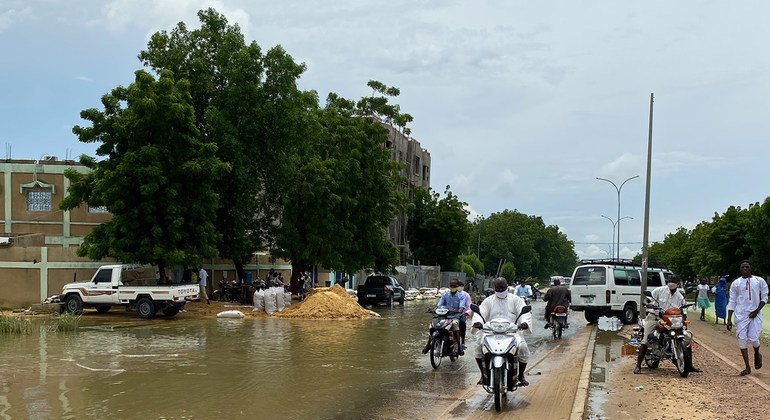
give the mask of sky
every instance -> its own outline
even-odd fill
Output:
[[[300,81],[301,88],[316,90],[323,99],[330,91],[354,99],[371,93],[365,82],[374,79],[402,90],[396,101],[414,117],[411,135],[432,153],[432,188],[442,192],[447,184],[467,204],[472,218],[510,209],[537,216],[567,234],[580,258],[606,258],[613,250],[613,225],[618,213],[617,189],[597,176],[619,184],[631,177],[621,192],[621,232],[620,257],[631,258],[642,249],[650,95],[655,94],[650,212],[650,241],[660,241],[679,226],[690,228],[733,205],[745,207],[770,195],[770,117],[770,59],[765,42],[770,38],[770,3],[759,1],[725,2],[715,1],[573,2],[415,0],[367,1],[144,0],[80,1],[40,0],[0,0],[0,141],[13,159],[37,159],[46,154],[63,158],[95,153],[95,145],[82,143],[71,133],[82,109],[101,107],[100,97],[117,86],[131,84],[134,71],[143,68],[137,57],[153,32],[172,29],[180,20],[197,28],[196,11],[213,6],[265,50],[279,44],[307,69]]]

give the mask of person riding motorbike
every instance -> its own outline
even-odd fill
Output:
[[[679,278],[674,275],[669,278],[667,285],[655,288],[652,292],[652,299],[648,298],[648,302],[659,307],[664,311],[671,308],[679,308],[685,305],[685,298],[679,290]],[[654,313],[648,309],[648,314],[644,321],[644,329],[643,338],[640,344],[636,365],[633,372],[635,374],[641,373],[641,364],[644,360],[648,349],[647,340],[649,335],[655,330],[658,320]],[[691,357],[689,371],[692,372],[702,372],[700,369],[693,367]],[[682,317],[686,321],[686,313],[682,312]],[[691,349],[686,350],[691,352]]]
[[[447,317],[453,320],[450,329],[454,342],[454,352],[460,355],[464,355],[464,350],[461,344],[460,329],[460,318],[464,316],[465,306],[465,297],[462,292],[458,290],[459,284],[459,280],[453,278],[450,282],[450,290],[444,293],[438,302],[437,307],[445,307],[451,312]],[[428,342],[423,350],[423,354],[427,353],[430,347],[430,336]]]
[[[503,318],[511,322],[515,322],[526,303],[521,297],[508,293],[508,285],[506,280],[501,277],[495,280],[494,284],[495,294],[485,298],[479,307],[480,316],[474,313],[473,328],[482,328],[482,318],[487,321],[498,318]],[[518,386],[529,386],[524,376],[530,352],[524,338],[520,336],[520,340],[517,344],[517,355],[519,362]],[[474,355],[481,374],[480,384],[486,383],[485,370],[483,365],[482,342],[484,334],[478,334],[476,350]],[[528,330],[532,315],[528,313],[520,316],[518,329],[523,330]],[[513,377],[513,370],[508,370],[507,382],[509,390],[513,390],[514,384]]]
[[[551,328],[550,318],[552,310],[557,306],[564,306],[565,308],[569,308],[571,301],[571,293],[569,289],[561,284],[560,279],[553,279],[553,285],[546,293],[543,299],[547,303],[544,316],[546,321],[545,329]]]

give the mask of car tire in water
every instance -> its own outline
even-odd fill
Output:
[[[79,315],[83,313],[83,304],[82,300],[79,295],[75,294],[70,294],[72,295],[67,296],[65,303],[65,307],[68,312],[75,315]]]
[[[103,314],[108,312],[111,308],[111,306],[109,305],[98,305],[97,307],[96,305],[96,310],[99,314]]]
[[[633,324],[637,322],[637,316],[636,305],[632,303],[626,303],[620,315],[621,320],[624,324],[628,325]]]
[[[433,339],[431,345],[430,352],[429,352],[431,364],[434,369],[438,369],[441,363],[442,356],[444,344],[444,339],[440,337]]]
[[[155,304],[151,299],[147,298],[142,298],[137,301],[136,306],[136,312],[138,317],[145,319],[151,319],[155,317],[156,311]]]

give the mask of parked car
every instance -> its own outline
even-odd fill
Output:
[[[158,311],[169,317],[176,315],[188,301],[198,299],[199,288],[197,284],[132,286],[125,284],[122,278],[125,266],[119,265],[106,265],[99,268],[90,281],[77,283],[69,283],[64,286],[60,298],[64,303],[64,310],[74,314],[81,314],[85,308],[95,308],[98,313],[107,313],[112,306],[122,306],[134,309],[139,317],[146,319],[152,319]]]
[[[637,266],[630,261],[604,260],[583,260],[581,265],[574,270],[570,287],[572,298],[570,309],[577,311],[584,311],[586,320],[591,323],[596,323],[601,315],[617,315],[622,322],[629,324],[637,322],[639,311],[638,305],[640,300],[641,291],[641,267]],[[648,268],[647,275],[647,290],[662,286],[673,273],[668,270],[660,268]]]
[[[368,277],[363,285],[358,285],[357,292],[358,303],[362,306],[384,303],[388,306],[392,306],[396,301],[402,306],[404,303],[405,291],[395,278],[383,275],[373,275]]]

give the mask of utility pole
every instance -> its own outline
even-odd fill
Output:
[[[653,112],[654,94],[650,93],[650,100],[649,122],[648,135],[647,162],[644,220],[644,225],[642,255],[642,269],[640,299],[640,314],[644,306],[644,292],[647,286],[648,252],[649,230],[650,191],[651,183],[652,138],[653,120]]]

